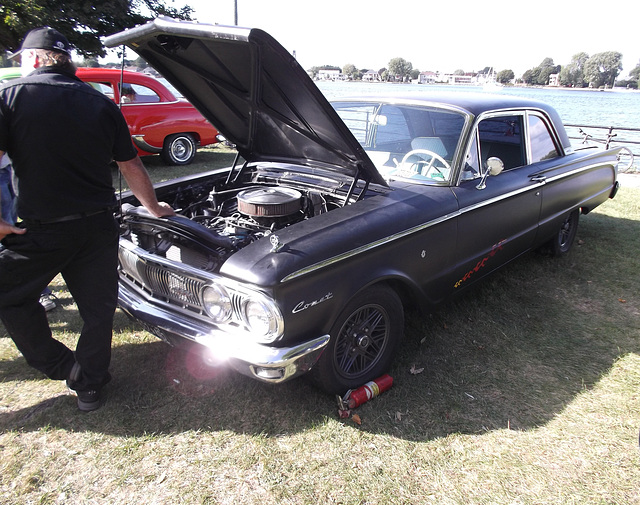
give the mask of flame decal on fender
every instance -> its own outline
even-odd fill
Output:
[[[455,283],[454,288],[458,288],[462,284],[483,268],[485,267],[490,258],[491,258],[497,254],[497,252],[503,249],[502,245],[507,241],[504,239],[492,246],[490,253],[476,264],[474,268],[465,274],[460,280]]]

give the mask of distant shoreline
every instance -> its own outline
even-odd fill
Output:
[[[464,84],[455,84],[443,83],[423,84],[415,82],[370,81],[360,80],[342,80],[320,79],[313,82],[348,84],[375,84],[398,85],[415,85],[427,88],[431,86],[437,86],[476,89],[482,89],[482,85]],[[591,88],[587,87],[583,88],[557,86],[553,86],[506,84],[504,88],[523,89],[535,89],[548,90],[571,91],[604,92],[614,92],[635,93],[640,92],[638,89],[617,87],[611,88]]]

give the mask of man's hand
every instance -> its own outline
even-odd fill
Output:
[[[26,233],[26,229],[16,227],[11,225],[4,220],[0,219],[0,240],[4,239],[7,235],[12,234],[22,234]]]
[[[158,202],[157,206],[153,208],[152,214],[156,217],[167,217],[175,215],[175,211],[170,205],[165,202]]]

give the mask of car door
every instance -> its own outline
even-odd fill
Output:
[[[455,289],[460,289],[472,283],[531,248],[535,241],[541,206],[541,182],[531,178],[528,164],[526,116],[525,110],[485,115],[480,117],[475,125],[468,149],[466,162],[459,185],[453,189],[459,204]],[[489,176],[485,184],[481,186],[481,176],[488,159],[493,157],[499,158],[504,164],[504,170],[498,176]]]

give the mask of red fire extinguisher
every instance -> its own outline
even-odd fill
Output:
[[[359,406],[386,391],[393,385],[393,378],[387,374],[386,374],[374,380],[369,382],[355,390],[351,391],[347,394],[346,401],[349,409],[353,409]]]

